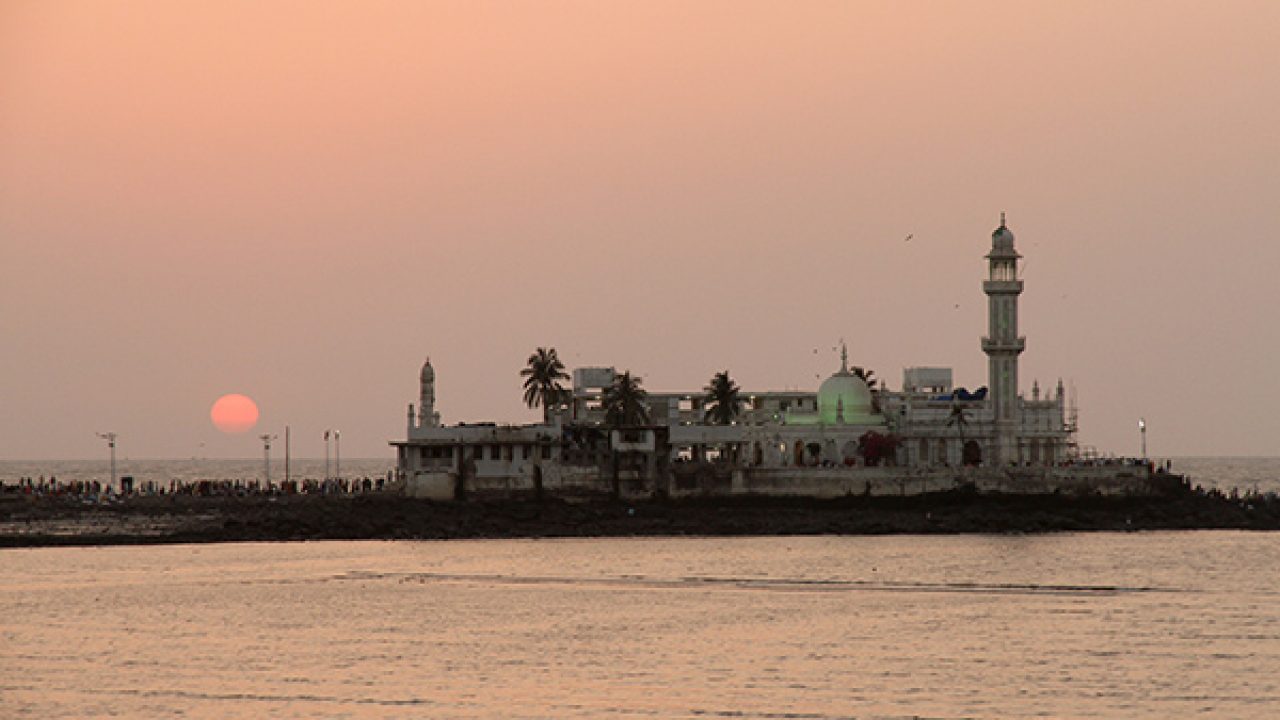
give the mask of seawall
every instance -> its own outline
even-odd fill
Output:
[[[1188,529],[1280,530],[1280,502],[1274,496],[1243,498],[1188,492],[1154,496],[984,494],[965,490],[909,496],[852,496],[823,499],[751,495],[653,500],[482,500],[463,503],[416,500],[388,494],[347,496],[141,497],[108,506],[58,498],[7,497],[0,501],[0,547],[71,545],[377,539],[522,538],[615,536],[1014,533]]]

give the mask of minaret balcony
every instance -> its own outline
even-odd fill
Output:
[[[1011,339],[991,338],[985,337],[981,339],[982,348],[985,353],[996,353],[1005,352],[1020,353],[1024,351],[1026,338],[1023,336]]]
[[[989,295],[996,294],[1022,294],[1024,283],[1022,280],[985,280],[983,284],[984,293]]]

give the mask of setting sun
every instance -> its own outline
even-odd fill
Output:
[[[220,431],[227,433],[243,433],[253,428],[257,423],[259,416],[259,409],[253,400],[243,394],[228,394],[219,398],[213,405],[210,412],[210,416],[213,423]]]

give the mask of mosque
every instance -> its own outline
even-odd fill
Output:
[[[410,493],[430,497],[456,496],[459,486],[512,491],[543,486],[562,491],[596,488],[608,476],[624,476],[636,492],[687,489],[827,495],[918,487],[923,490],[953,487],[958,477],[987,478],[1000,485],[1035,480],[1047,489],[1076,454],[1074,409],[1067,408],[1062,380],[1048,393],[1034,383],[1029,398],[1019,392],[1018,361],[1027,341],[1018,334],[1018,301],[1023,289],[1015,240],[1003,217],[992,235],[983,290],[988,298],[988,330],[980,345],[988,360],[988,384],[973,391],[954,386],[951,367],[906,367],[899,392],[869,385],[850,364],[842,346],[839,368],[815,391],[740,391],[743,409],[731,425],[707,423],[704,391],[648,392],[649,422],[642,427],[615,429],[605,426],[602,396],[617,375],[613,367],[574,368],[571,391],[547,408],[544,422],[524,425],[486,423],[442,424],[435,405],[435,372],[429,360],[422,366],[418,406],[409,405],[406,440],[396,441],[399,473]],[[867,452],[872,441],[878,441],[879,455]]]

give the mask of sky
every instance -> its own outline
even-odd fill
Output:
[[[257,457],[260,433],[291,429],[294,456],[323,456],[323,430],[341,430],[344,457],[391,457],[387,441],[402,437],[424,357],[435,365],[437,408],[445,421],[529,422],[541,415],[522,406],[519,371],[536,346],[555,347],[568,366],[611,365],[639,374],[648,390],[696,390],[725,368],[747,390],[810,388],[839,367],[838,343],[897,390],[904,366],[950,365],[960,386],[986,385],[984,255],[1003,211],[1023,256],[1021,390],[1065,382],[1079,400],[1080,443],[1106,453],[1138,453],[1137,418],[1146,417],[1151,455],[1280,455],[1280,242],[1280,2],[478,2],[77,2],[6,0],[0,8],[0,459],[99,458],[106,450],[94,432],[117,431],[121,457]],[[209,407],[224,393],[243,393],[257,401],[262,417],[253,433],[226,435],[210,424]]]

